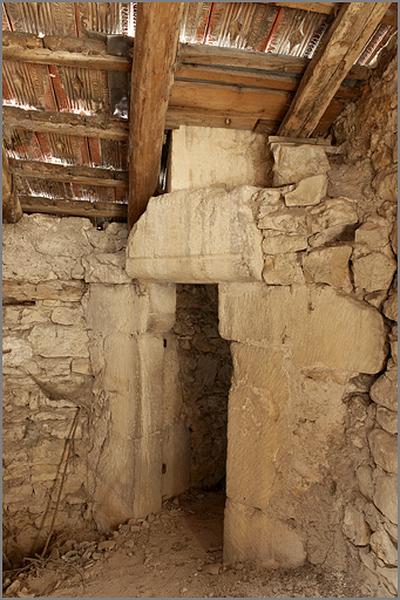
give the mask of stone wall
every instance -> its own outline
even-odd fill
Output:
[[[3,251],[4,340],[3,345],[4,438],[4,501],[5,553],[13,562],[43,547],[56,512],[54,534],[76,539],[96,530],[106,530],[131,517],[143,516],[161,507],[162,496],[171,496],[185,488],[189,480],[189,466],[184,452],[185,432],[179,419],[181,405],[178,384],[178,363],[174,336],[169,333],[175,318],[175,286],[154,284],[140,285],[130,279],[124,270],[127,226],[113,223],[104,230],[97,230],[88,219],[47,217],[41,214],[22,217],[17,224],[4,226]],[[60,503],[56,499],[61,485]]]
[[[381,65],[356,104],[351,104],[336,122],[334,132],[337,142],[342,145],[343,154],[333,161],[329,177],[330,192],[352,196],[357,202],[360,226],[356,232],[351,265],[356,295],[377,308],[384,319],[387,354],[382,371],[368,383],[362,393],[348,397],[349,440],[359,453],[356,475],[357,483],[345,512],[344,531],[350,543],[352,554],[362,562],[366,593],[396,594],[397,588],[397,409],[397,277],[395,272],[397,255],[397,61],[394,57]]]
[[[226,459],[227,404],[231,378],[232,364],[229,344],[218,335],[218,299],[217,286],[207,285],[179,285],[177,289],[177,306],[176,321],[172,332],[177,336],[179,365],[179,375],[182,386],[183,400],[183,408],[182,417],[190,435],[190,453],[191,459],[190,486],[206,487],[215,485],[225,479]]]

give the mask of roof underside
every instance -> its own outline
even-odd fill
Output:
[[[127,202],[127,142],[125,133],[129,91],[129,66],[135,29],[136,3],[112,3],[4,2],[3,7],[3,33],[3,44],[23,48],[46,48],[55,53],[68,50],[88,55],[118,55],[128,65],[117,70],[69,66],[58,63],[41,64],[13,58],[12,51],[3,62],[3,105],[11,108],[5,114],[5,144],[18,195],[27,213],[42,199],[43,206],[56,206],[57,199],[122,206]],[[194,58],[190,48],[182,48],[171,95],[167,126],[174,127],[184,124],[223,126],[275,133],[293,97],[306,64],[322,40],[338,9],[333,3],[305,4],[308,10],[294,9],[292,3],[228,3],[197,2],[185,4],[180,37],[181,43],[230,48],[264,54],[298,58],[288,70],[271,73],[239,66],[220,66]],[[20,119],[21,109],[42,114],[45,122],[47,113],[105,118],[120,122],[121,136],[76,135],[38,130],[16,124],[8,128],[8,116]],[[396,17],[393,10],[377,29],[360,55],[357,64],[364,67],[373,67],[379,53],[396,31]],[[354,76],[345,81],[327,111],[317,133],[323,136],[348,101],[357,97],[364,75],[353,70]],[[47,168],[35,169],[35,163],[49,163]],[[68,178],[65,166],[73,167]]]

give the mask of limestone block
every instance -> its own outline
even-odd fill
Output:
[[[86,358],[77,358],[72,360],[71,365],[71,370],[72,372],[81,374],[86,375],[90,375],[92,374],[92,370],[90,362],[90,360]]]
[[[372,500],[373,495],[374,491],[374,486],[372,476],[372,470],[370,466],[365,464],[360,466],[357,470],[356,473],[357,480],[360,492],[368,499]]]
[[[371,388],[370,393],[371,398],[375,403],[395,412],[397,408],[397,376],[396,369],[389,369],[378,378]]]
[[[320,174],[325,174],[330,168],[329,162],[323,148],[309,144],[291,146],[283,144],[277,144],[273,143],[271,147],[274,159],[274,165],[273,169],[274,175],[274,185],[278,186],[298,182],[305,178]]]
[[[343,531],[347,538],[356,546],[365,546],[369,543],[370,533],[369,527],[365,521],[362,513],[354,506],[348,505],[345,509],[343,524]]]
[[[146,212],[131,231],[128,242],[126,270],[131,277],[146,280],[156,280],[183,283],[212,283],[228,281],[254,281],[261,280],[263,263],[261,246],[262,236],[255,223],[255,216],[258,208],[256,200],[258,188],[244,186],[228,192],[220,188],[212,188],[188,192],[182,191],[167,194],[150,199]]]
[[[104,230],[99,230],[93,227],[93,228],[85,230],[86,235],[90,243],[96,251],[94,252],[107,253],[112,253],[121,251],[126,247],[128,235],[128,226],[124,223],[113,222],[108,224]]]
[[[33,352],[32,347],[26,339],[18,336],[11,335],[3,337],[3,365],[4,373],[6,373],[8,369],[23,367],[33,356]]]
[[[287,253],[267,256],[265,258],[263,273],[263,278],[266,283],[270,285],[288,285],[304,283],[304,279],[303,272],[300,265],[299,258],[296,253]]]
[[[370,449],[375,463],[389,473],[397,473],[397,441],[396,437],[381,429],[374,429],[369,433],[368,438]]]
[[[264,231],[264,238],[262,244],[262,249],[265,254],[275,254],[293,252],[304,250],[307,248],[307,237],[302,235],[290,234],[282,234],[271,231]]]
[[[69,308],[61,306],[56,308],[52,311],[51,318],[52,322],[57,324],[66,325],[75,325],[82,319],[83,315],[81,309],[73,308]]]
[[[187,428],[182,421],[178,420],[163,429],[162,436],[162,498],[164,499],[179,495],[190,487],[190,436]]]
[[[296,286],[291,289],[284,286],[266,286],[258,284],[233,284],[219,286],[219,330],[222,338],[280,348],[283,340],[292,350],[293,361],[298,367],[333,369],[350,372],[375,373],[382,369],[385,353],[385,333],[383,320],[378,311],[366,304],[344,295],[330,287],[304,286]]]
[[[278,520],[275,516],[270,516],[261,511],[227,499],[225,510],[224,525],[224,562],[231,563],[239,561],[253,561],[267,568],[293,568],[302,565],[306,559],[306,554],[303,543],[297,532],[287,524]]]
[[[178,351],[176,335],[166,334],[163,339],[164,349],[162,379],[163,377],[163,426],[166,426],[175,421],[181,414],[183,400],[182,391],[182,385],[180,379],[180,363]]]
[[[397,524],[398,520],[397,509],[397,479],[395,475],[387,474],[381,471],[377,470],[377,474],[374,481],[375,487],[373,500],[375,505],[392,523]]]
[[[283,208],[268,213],[258,220],[258,228],[265,230],[271,230],[287,234],[306,235],[309,231],[307,219],[307,212],[302,208]]]
[[[160,430],[162,422],[162,377],[163,355],[163,340],[152,335],[134,336],[120,333],[116,333],[107,337],[104,342],[104,358],[105,366],[102,378],[102,387],[110,396],[110,407],[114,429],[117,434],[128,438],[145,436]]]
[[[372,550],[386,565],[393,566],[397,566],[397,550],[386,531],[382,529],[380,529],[371,535],[370,541],[370,545]]]
[[[388,297],[383,306],[383,312],[385,316],[389,319],[393,321],[398,321],[398,310],[397,289],[397,285],[396,288],[390,292]]]
[[[59,325],[47,324],[38,324],[33,327],[28,337],[28,339],[35,353],[43,357],[89,357],[88,346],[89,340],[87,332],[83,327],[71,326],[67,328]]]
[[[284,208],[284,202],[282,198],[282,190],[274,188],[264,188],[258,192],[257,197],[258,202],[259,206],[257,217],[259,219],[263,217],[267,214],[279,208]]]
[[[303,257],[303,268],[306,282],[325,283],[348,292],[352,292],[352,286],[349,274],[349,261],[352,251],[350,246],[343,245],[343,246],[320,248],[313,250]]]
[[[116,285],[112,286],[99,284],[94,284],[90,286],[88,303],[87,316],[88,327],[95,332],[105,335],[118,331],[135,334],[148,332],[157,333],[165,332],[172,328],[175,318],[176,296],[174,285],[153,283],[140,284],[132,282],[128,285]]]
[[[310,210],[311,220],[311,227],[312,233],[317,233],[322,232],[326,233],[331,230],[336,232],[338,227],[343,231],[346,226],[354,224],[358,222],[358,216],[356,204],[353,200],[343,197],[331,198],[326,200],[318,206],[315,207]]]
[[[286,206],[306,206],[319,204],[326,195],[328,182],[326,174],[320,174],[302,179],[298,184],[294,190],[284,194]]]
[[[396,270],[396,263],[393,258],[385,254],[378,252],[374,252],[364,256],[353,258],[353,270],[356,289],[362,290],[366,292],[372,292],[380,290],[385,290],[389,288]]]
[[[172,145],[170,175],[171,191],[186,189],[190,190],[213,185],[226,185],[232,187],[243,184],[247,184],[263,186],[267,184],[270,165],[272,161],[267,144],[266,136],[262,134],[235,128],[235,118],[232,118],[231,128],[182,126],[172,131]]]
[[[156,513],[161,510],[162,494],[162,447],[160,433],[155,433],[150,436],[141,438],[135,441],[133,450],[135,457],[135,468],[133,486],[135,495],[133,509],[133,516],[137,518],[144,517],[151,513]]]
[[[360,245],[365,247],[370,252],[380,250],[389,244],[390,226],[387,220],[376,216],[372,221],[372,219],[362,224],[355,232],[355,242]]]
[[[397,414],[379,405],[376,412],[376,418],[377,422],[384,430],[393,435],[397,433]]]
[[[116,253],[101,253],[88,255],[82,259],[82,263],[84,270],[84,278],[87,283],[99,283],[118,284],[131,283],[131,278],[125,273],[125,251],[123,250]]]
[[[286,375],[283,367],[281,354],[267,349],[241,344],[232,344],[231,349],[235,366],[234,375],[234,385],[230,392],[228,407],[227,493],[228,497],[243,504],[265,510],[268,506],[270,497],[274,491],[272,484],[276,476],[276,455],[285,437],[285,424],[280,422],[281,406],[288,404],[288,389]]]

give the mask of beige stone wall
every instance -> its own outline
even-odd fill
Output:
[[[189,466],[177,440],[185,439],[180,420],[180,398],[178,386],[178,361],[174,337],[169,333],[175,318],[175,286],[155,284],[140,286],[124,272],[127,230],[125,225],[112,223],[104,230],[97,230],[88,219],[47,217],[42,215],[25,216],[15,225],[5,225],[3,238],[4,318],[3,366],[4,418],[4,506],[5,550],[8,559],[16,561],[43,546],[57,506],[54,532],[59,536],[79,538],[94,529],[107,530],[128,518],[159,510],[163,495],[173,495],[186,488],[189,478]],[[59,506],[56,501],[65,469]]]
[[[170,175],[170,191],[201,188],[216,185],[225,185],[230,188],[245,184],[259,186],[268,185],[272,163],[265,135],[242,130],[232,130],[221,128],[182,126],[178,130],[173,130]]]
[[[385,68],[380,68],[367,86],[361,99],[355,104],[351,104],[336,122],[334,131],[338,143],[342,144],[344,154],[333,161],[329,177],[329,188],[332,192],[351,196],[357,200],[361,226],[356,230],[351,267],[357,296],[374,305],[384,318],[387,356],[381,373],[370,382],[363,394],[349,397],[349,443],[357,449],[359,455],[356,474],[356,484],[345,510],[344,530],[353,555],[362,562],[366,593],[395,594],[397,589],[397,456],[397,276],[394,272],[397,260],[397,62],[393,58]]]

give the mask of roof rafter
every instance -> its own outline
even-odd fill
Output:
[[[328,32],[325,41],[317,50],[306,69],[291,105],[279,129],[279,136],[304,137],[310,137],[317,127],[319,122],[340,86],[388,9],[389,4],[382,2],[369,3],[365,2],[352,2],[343,6]]]

